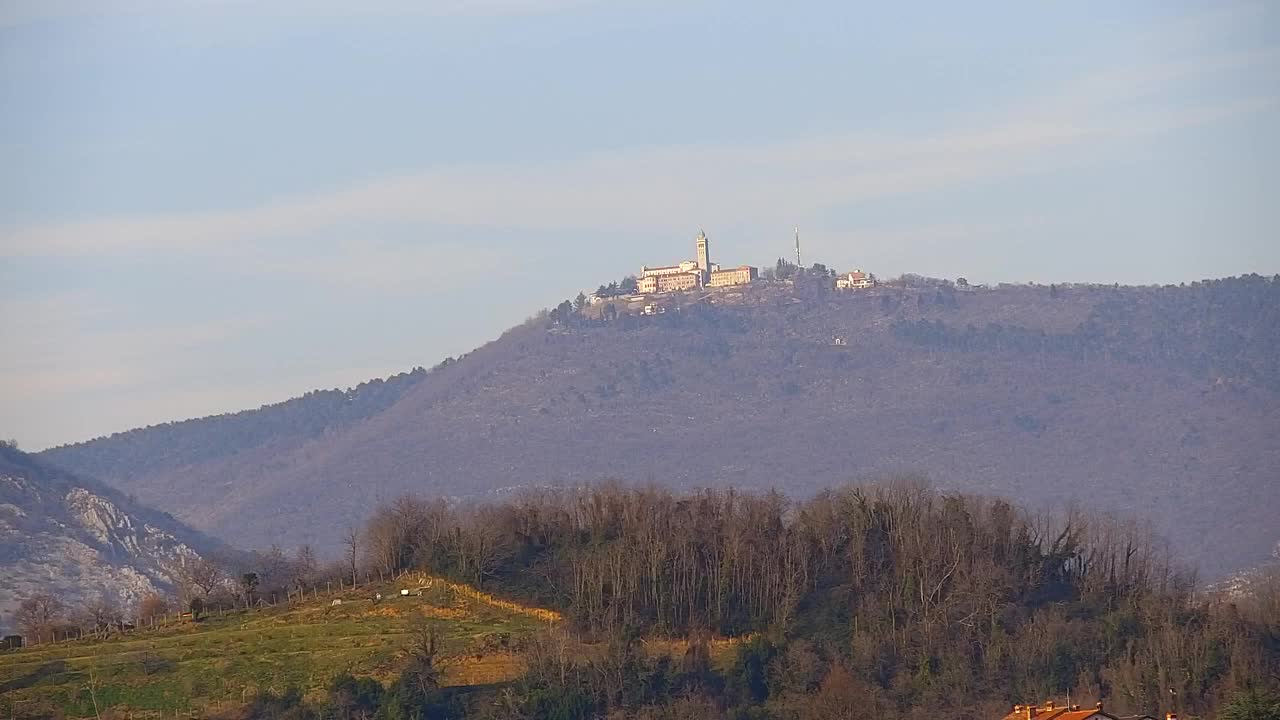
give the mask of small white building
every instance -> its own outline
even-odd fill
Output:
[[[836,281],[836,287],[839,289],[863,289],[875,286],[875,279],[873,275],[865,272],[860,269],[856,269],[838,277]]]

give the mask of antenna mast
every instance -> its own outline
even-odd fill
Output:
[[[796,225],[795,230],[795,242],[796,264],[798,268],[803,266],[801,261],[800,242],[798,228]]]

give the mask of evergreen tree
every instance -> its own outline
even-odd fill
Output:
[[[1221,720],[1280,720],[1280,700],[1274,695],[1255,688],[1250,688],[1237,693],[1223,709],[1220,715]]]

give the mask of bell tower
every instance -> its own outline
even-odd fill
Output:
[[[708,277],[711,269],[711,263],[709,253],[709,240],[705,234],[705,232],[700,230],[699,234],[696,238],[696,247],[697,251],[696,258],[698,268],[702,273],[705,279]]]

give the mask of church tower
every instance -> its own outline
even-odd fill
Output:
[[[696,238],[696,244],[697,252],[696,257],[697,265],[702,274],[705,281],[709,276],[711,269],[711,263],[709,253],[709,241],[703,230],[699,234]]]

